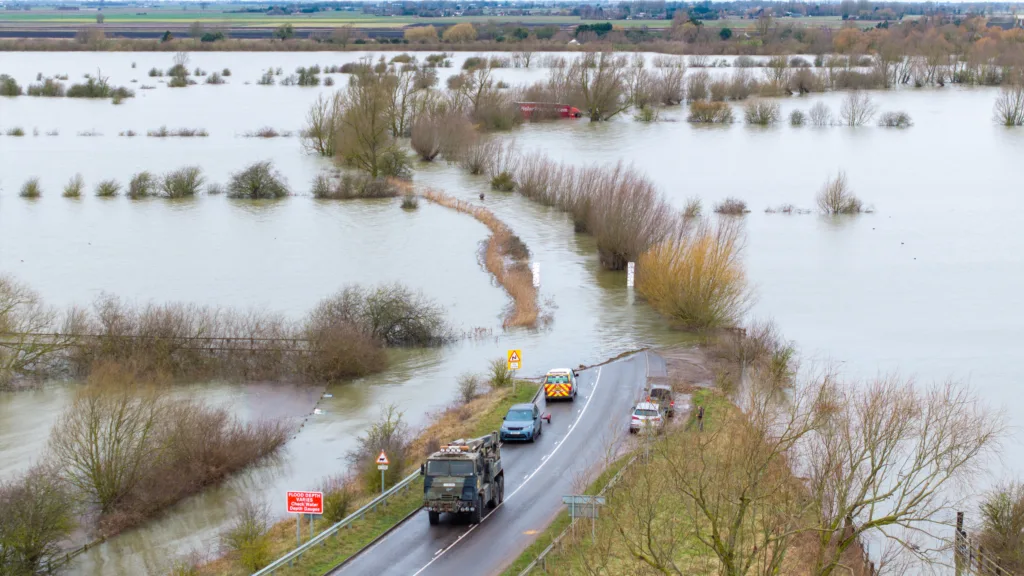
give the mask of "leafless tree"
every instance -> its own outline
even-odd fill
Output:
[[[306,126],[301,135],[301,141],[303,148],[309,152],[328,157],[333,157],[336,152],[338,127],[345,108],[345,102],[344,93],[339,91],[330,96],[320,95],[310,108],[307,114]]]
[[[996,121],[1002,125],[1010,127],[1015,126],[1024,126],[1024,83],[1003,87],[997,97],[994,107],[994,113]]]
[[[73,309],[63,317],[55,310],[44,305],[37,292],[7,276],[0,275],[0,387],[8,385],[13,377],[26,376],[45,367],[72,344],[82,321],[82,312]]]
[[[586,53],[572,62],[566,71],[570,85],[580,96],[585,112],[592,122],[607,120],[629,108],[631,104],[629,89],[627,85],[627,63],[623,57],[616,56],[613,52]]]
[[[864,536],[890,541],[921,563],[939,563],[942,554],[927,542],[945,536],[948,519],[961,502],[958,494],[976,474],[997,447],[1005,429],[1002,418],[988,410],[962,385],[952,382],[925,389],[895,376],[884,376],[862,385],[833,383],[815,407],[816,431],[802,440],[801,457],[817,521],[809,529],[815,535],[818,550],[813,572],[814,576],[828,576],[841,570],[844,553]]]
[[[848,185],[845,173],[840,171],[834,179],[829,179],[817,195],[816,201],[821,212],[828,215],[847,214],[854,214],[862,212],[862,203],[852,192]]]
[[[50,448],[65,477],[104,513],[111,512],[143,479],[147,470],[163,456],[163,447],[157,441],[159,420],[168,406],[164,397],[156,392],[135,393],[127,383],[109,387],[90,387],[81,391],[70,408],[51,433]]]
[[[866,92],[854,91],[849,93],[841,105],[840,114],[843,123],[848,126],[859,126],[867,124],[875,114],[876,108],[872,102],[870,97]]]
[[[811,125],[818,127],[824,127],[832,125],[833,121],[832,112],[824,102],[816,102],[810,109],[808,114]]]

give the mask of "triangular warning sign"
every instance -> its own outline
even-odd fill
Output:
[[[376,461],[377,464],[382,465],[387,465],[390,463],[389,462],[384,451],[382,450]]]
[[[511,351],[511,352],[508,358],[508,362],[512,363],[516,363],[520,362],[518,351]]]

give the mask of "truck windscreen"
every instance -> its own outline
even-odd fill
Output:
[[[428,461],[426,471],[428,476],[471,476],[473,473],[473,463],[468,461],[432,460]]]

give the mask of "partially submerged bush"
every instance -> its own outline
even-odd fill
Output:
[[[22,95],[22,88],[12,76],[5,74],[0,74],[0,96],[8,96],[10,97]]]
[[[85,186],[84,180],[81,174],[75,174],[68,182],[63,189],[62,196],[66,198],[79,198],[84,190]]]
[[[853,127],[860,126],[867,124],[875,114],[876,109],[870,98],[865,92],[855,91],[848,94],[841,106],[840,113],[840,117],[844,125]]]
[[[59,565],[63,555],[60,545],[76,527],[77,507],[73,492],[57,470],[48,465],[36,465],[23,475],[11,480],[0,482],[0,558],[3,574],[18,575],[42,574],[49,571],[51,565]]]
[[[6,133],[7,136],[17,137],[21,137],[25,136],[25,130],[20,127],[14,127],[7,130]]]
[[[28,96],[47,97],[64,97],[66,94],[64,84],[55,80],[47,77],[41,84],[30,84],[27,89]]]
[[[126,195],[132,199],[138,199],[150,196],[155,193],[156,185],[156,180],[150,172],[146,171],[142,171],[133,175],[129,183],[128,191]]]
[[[703,330],[733,326],[741,319],[750,302],[750,293],[740,255],[742,244],[740,222],[730,219],[720,219],[714,224],[705,219],[694,225],[680,225],[674,233],[641,256],[637,264],[637,291],[657,310],[686,328]]]
[[[41,188],[38,177],[33,177],[26,181],[22,186],[19,193],[20,197],[31,198],[37,198],[41,196]]]
[[[200,191],[201,187],[205,180],[199,167],[190,166],[169,172],[163,176],[160,186],[160,192],[162,197],[171,199],[193,197]]]
[[[405,210],[414,210],[418,208],[418,197],[410,192],[404,195],[401,204],[401,208]]]
[[[259,571],[273,560],[269,535],[271,524],[270,508],[266,503],[251,499],[243,499],[236,507],[234,514],[234,520],[231,526],[221,537],[222,545],[233,555],[240,566],[247,572],[251,573]]]
[[[845,172],[839,172],[836,178],[828,180],[815,198],[820,211],[824,214],[832,215],[843,214],[856,214],[862,212],[862,203],[852,192],[848,186]]]
[[[696,123],[731,123],[733,120],[733,115],[731,107],[727,104],[723,102],[693,101],[689,106],[689,112],[688,121]]]
[[[366,174],[360,173],[356,174],[346,173],[339,178],[333,178],[327,174],[322,173],[314,179],[312,193],[315,198],[336,200],[386,198],[399,196],[399,189],[393,182],[384,178],[373,178]]]
[[[883,127],[900,128],[906,128],[911,127],[913,123],[910,117],[906,112],[898,111],[883,113],[880,118],[879,126]]]
[[[410,454],[409,449],[412,439],[409,429],[403,418],[403,413],[393,404],[381,408],[381,415],[379,420],[371,425],[365,434],[357,438],[357,446],[347,454],[347,458],[352,467],[356,470],[362,485],[370,492],[381,491],[381,474],[374,463],[377,456],[382,451],[387,454],[390,462],[389,468],[385,473],[386,486],[393,486],[403,478]]]
[[[790,122],[791,126],[798,127],[803,126],[806,122],[806,115],[800,110],[793,110],[790,115]]]
[[[270,161],[257,162],[238,172],[232,174],[227,188],[229,198],[260,199],[270,199],[281,198],[291,194],[282,175],[274,169]]]
[[[1002,88],[994,106],[994,115],[997,122],[1002,125],[1007,127],[1024,126],[1024,83],[1008,86]]]
[[[515,182],[513,177],[509,172],[503,171],[491,178],[490,184],[492,189],[500,191],[510,192],[515,189]]]
[[[116,197],[120,192],[121,185],[115,180],[109,179],[100,182],[96,188],[95,195],[98,197]]]
[[[715,205],[714,210],[715,213],[725,215],[742,215],[748,213],[749,211],[745,202],[737,198],[729,197]]]
[[[754,100],[746,105],[744,109],[744,116],[747,124],[764,126],[776,124],[781,119],[781,112],[779,104],[763,100]]]
[[[822,102],[817,102],[810,108],[809,115],[810,124],[816,127],[822,127],[831,126],[833,123],[833,118],[832,113],[828,106]]]

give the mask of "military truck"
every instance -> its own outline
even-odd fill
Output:
[[[504,500],[504,477],[500,453],[499,434],[495,431],[488,435],[468,440],[460,439],[450,442],[431,455],[421,468],[424,479],[424,507],[428,512],[430,525],[438,525],[441,513],[458,514],[468,518],[471,523],[479,523],[483,515],[483,506],[494,508]]]

